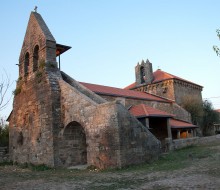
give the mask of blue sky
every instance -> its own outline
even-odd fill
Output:
[[[165,71],[204,86],[203,93],[203,98],[210,98],[215,108],[220,110],[220,90],[219,86],[220,64],[220,58],[216,56],[212,48],[213,45],[220,45],[220,42],[216,35],[216,29],[220,27],[220,1],[216,0],[203,1],[197,0],[113,0],[67,0],[63,1],[51,0],[22,0],[18,1],[9,0],[1,2],[0,20],[1,24],[0,36],[1,48],[0,55],[1,59],[0,64],[1,73],[5,69],[10,76],[13,82],[18,78],[18,69],[17,64],[29,17],[36,4],[38,7],[38,11],[44,19],[52,33],[58,43],[71,46],[70,50],[61,56],[61,66],[62,70],[74,78],[79,81],[118,87],[124,87],[134,82],[135,78],[134,72],[134,68],[138,61],[149,59],[153,64],[153,71],[159,68]],[[0,113],[0,115],[5,116],[9,114],[12,108],[12,100],[9,106]],[[15,81],[10,89],[9,95],[15,88]]]

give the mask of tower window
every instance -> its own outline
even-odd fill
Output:
[[[145,81],[145,71],[144,67],[141,67],[140,69],[141,83],[144,83]]]
[[[38,67],[39,53],[38,55],[39,51],[39,47],[37,44],[34,49],[33,60],[33,72],[37,71]]]
[[[24,68],[24,74],[27,75],[28,75],[29,59],[29,55],[28,51],[25,55]]]

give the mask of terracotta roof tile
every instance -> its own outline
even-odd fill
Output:
[[[154,79],[152,83],[156,83],[162,81],[170,79],[176,79],[190,83],[194,84],[198,86],[201,86],[192,82],[181,78],[176,76],[163,71],[159,69],[157,70],[153,73]]]
[[[124,89],[128,89],[126,90],[133,89],[135,87],[136,87],[136,82],[133,83],[125,87]]]
[[[154,81],[153,79],[152,84],[157,83],[162,81],[171,79],[175,79],[187,82],[188,83],[190,83],[201,87],[203,87],[199,85],[189,81],[176,76],[165,72],[159,69],[157,70],[153,73]],[[136,82],[133,83],[124,88],[125,89],[131,89],[135,87],[136,87]]]
[[[154,101],[165,102],[173,102],[167,99],[158,97],[159,96],[152,95],[148,93],[144,92],[140,92],[132,90],[128,90],[119,88],[112,87],[99,85],[97,84],[93,84],[82,82],[79,83],[81,84],[92,91],[98,94],[102,95],[117,96],[121,97],[132,98],[146,100]]]
[[[220,109],[216,109],[215,111],[220,113]]]
[[[164,117],[170,118],[168,117],[174,117],[174,115],[168,113],[154,108],[146,105],[144,104],[138,104],[140,105],[132,106],[129,110],[129,112],[136,117]]]
[[[142,92],[131,90],[122,89],[113,87],[105,86],[94,84],[87,83],[81,82],[80,83],[92,91],[98,94],[103,95],[117,96],[122,97],[130,98],[141,99],[153,101],[167,102],[171,102],[171,101],[164,98],[161,98],[157,96],[149,94],[149,93]]]
[[[170,125],[172,129],[188,128],[199,128],[197,126],[187,122],[179,120],[174,119],[170,119]]]

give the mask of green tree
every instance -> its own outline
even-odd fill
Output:
[[[201,123],[203,115],[203,105],[201,101],[195,96],[185,96],[182,100],[182,104],[181,104],[183,108],[191,114],[192,123],[195,125],[199,125]]]
[[[206,136],[211,135],[213,130],[214,123],[218,123],[219,121],[219,114],[215,111],[211,102],[207,100],[206,99],[203,103],[203,113],[202,126],[201,124],[203,135]]]
[[[213,49],[216,53],[218,57],[219,56],[220,58],[220,50],[218,46],[214,45],[213,48]],[[218,29],[216,30],[217,36],[219,39],[220,41],[220,29]]]
[[[6,123],[1,117],[0,122],[0,146],[8,146],[9,144],[9,127],[7,123],[6,125]]]

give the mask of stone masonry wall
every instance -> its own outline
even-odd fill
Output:
[[[24,71],[24,67],[25,57],[26,53],[29,53],[29,59],[28,74],[29,76],[33,74],[33,61],[34,49],[37,45],[39,48],[39,55],[38,59],[39,61],[39,65],[37,66],[40,66],[40,62],[44,61],[45,62],[52,62],[52,63],[56,62],[56,44],[55,40],[51,34],[45,36],[45,32],[50,33],[49,29],[44,25],[43,24],[45,31],[42,30],[42,26],[39,26],[39,22],[43,22],[41,17],[38,13],[32,12],[30,16],[30,17],[27,28],[22,47],[19,59],[19,77],[22,77],[26,75]]]
[[[118,151],[119,145],[117,144],[118,140],[117,129],[117,124],[114,119],[114,110],[110,109],[109,103],[99,105],[64,81],[60,80],[61,95],[62,117],[64,128],[60,132],[59,144],[62,140],[62,134],[65,130],[65,127],[71,122],[75,121],[81,124],[84,129],[86,135],[87,153],[87,165],[94,165],[100,168],[114,167],[118,166]],[[62,163],[59,164],[62,166]]]
[[[175,100],[175,96],[173,80],[165,80],[167,81],[163,81],[156,83],[146,85],[146,84],[140,86],[135,88],[134,90],[140,91],[142,92],[146,92],[157,95],[161,97],[167,98],[168,99],[176,101]]]
[[[198,137],[182,139],[173,140],[173,145],[172,145],[174,150],[177,149],[183,148],[188,146],[197,145],[206,145],[210,143],[212,143],[219,142],[220,140],[220,135],[216,135],[214,136],[202,137]]]
[[[149,84],[147,87],[146,91],[152,94],[158,95],[158,96],[162,97],[175,101],[175,97],[174,88],[173,80],[168,80],[160,82],[153,84]]]
[[[154,108],[157,109],[167,112],[171,114],[174,114],[176,119],[179,119],[187,122],[191,122],[191,115],[184,109],[177,104],[172,102],[163,102],[153,101],[143,100],[131,98],[119,97],[107,95],[100,95],[102,98],[108,101],[118,101],[122,103],[126,108],[130,108],[128,107],[136,105],[141,104],[145,104]]]
[[[54,136],[53,132],[55,127],[59,128],[60,123],[58,115],[59,115],[59,87],[55,80],[53,76],[57,74],[56,78],[60,75],[56,71],[56,69],[52,71],[48,70],[49,71],[41,71],[41,75],[34,75],[30,76],[28,80],[24,78],[19,81],[17,85],[21,90],[21,92],[14,96],[13,111],[10,121],[9,130],[10,140],[9,147],[10,155],[10,159],[15,162],[21,163],[46,164],[50,166],[54,166],[54,146],[53,142]]]
[[[188,83],[181,81],[175,80],[174,82],[175,96],[175,100],[180,106],[182,102],[184,98],[185,97],[190,96],[192,97],[196,97],[201,103],[202,101],[202,97],[201,90],[202,92],[202,87],[200,87],[196,85]]]
[[[119,103],[117,105],[116,103],[117,114],[119,129],[120,137],[119,135],[120,147],[120,158],[121,166],[125,166],[133,164],[138,164],[153,160],[158,158],[159,153],[160,155],[161,146],[160,141],[149,131],[133,116],[128,113],[126,108]]]
[[[87,156],[87,165],[94,165],[100,168],[105,168],[120,167],[131,164],[142,163],[157,157],[160,151],[160,142],[146,129],[142,125],[138,120],[129,114],[129,113],[125,107],[119,103],[113,102],[109,102],[98,104],[76,89],[61,79],[59,82],[61,90],[61,97],[62,117],[63,127],[60,131],[58,142],[58,144],[62,144],[62,135],[65,131],[69,123],[76,122],[82,126],[85,132],[87,149],[86,148]],[[136,143],[130,147],[131,143],[135,138]],[[124,130],[129,131],[129,135],[125,135]],[[62,166],[62,162],[60,162],[60,166]]]

